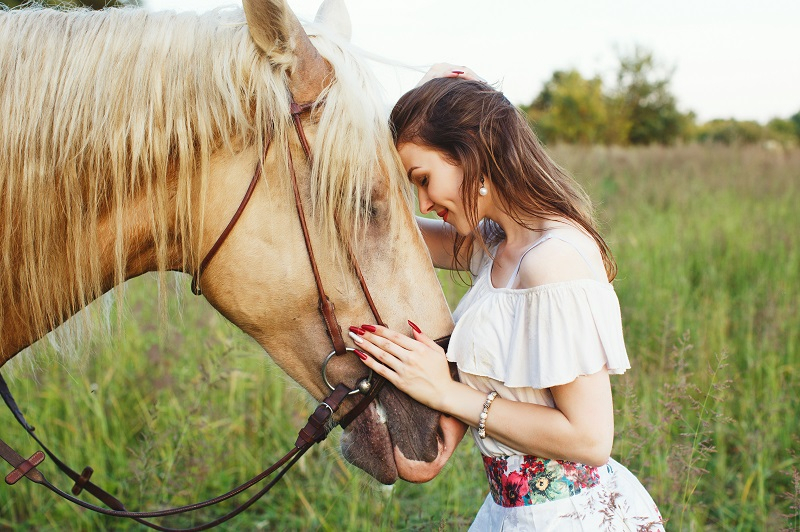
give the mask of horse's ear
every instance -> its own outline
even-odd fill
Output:
[[[253,40],[259,48],[271,57],[275,56],[275,61],[281,63],[281,56],[291,52],[292,47],[291,38],[294,28],[293,14],[286,4],[285,0],[243,0],[243,7],[251,36]]]
[[[325,0],[319,8],[315,18],[315,22],[322,24],[331,29],[347,40],[351,39],[352,32],[351,19],[344,0]]]
[[[271,62],[284,67],[288,70],[290,79],[290,88],[295,99],[299,102],[314,101],[323,89],[330,74],[330,67],[313,46],[297,18],[289,8],[285,0],[243,0],[243,6],[251,37],[259,48],[269,57]]]

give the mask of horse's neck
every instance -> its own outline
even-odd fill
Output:
[[[88,251],[98,257],[100,284],[96,291],[89,293],[86,301],[79,300],[76,289],[69,291],[72,295],[68,301],[60,301],[55,293],[44,294],[40,307],[35,306],[22,290],[15,291],[4,304],[5,308],[0,325],[0,367],[18,353],[61,324],[86,305],[118,284],[118,275],[115,270],[115,247],[117,239],[116,215],[112,215],[97,222],[97,248]],[[158,269],[155,246],[150,228],[151,207],[145,196],[126,202],[121,217],[124,221],[122,229],[127,249],[124,276],[124,280]],[[75,287],[79,281],[76,276],[74,267],[69,266],[46,272],[49,285]],[[177,238],[169,238],[166,269],[179,269],[181,262],[181,253]],[[49,326],[42,330],[35,330],[36,317],[42,309],[46,310]],[[66,257],[64,250],[50,250],[55,254]],[[18,262],[11,267],[16,271],[21,266]],[[72,310],[51,311],[59,308]],[[64,228],[53,228],[60,231]]]

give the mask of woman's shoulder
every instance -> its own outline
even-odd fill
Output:
[[[607,283],[606,275],[601,253],[594,239],[583,231],[572,226],[564,225],[546,232],[539,243],[522,257],[518,277],[518,288],[527,288],[571,281],[592,280]]]

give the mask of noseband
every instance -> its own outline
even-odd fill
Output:
[[[353,350],[346,347],[334,310],[334,305],[326,295],[314,255],[304,213],[290,147],[287,143],[287,151],[296,207],[319,297],[319,308],[334,350],[326,357],[322,366],[322,379],[332,391],[319,405],[299,432],[295,445],[289,452],[267,469],[249,481],[225,494],[203,502],[172,509],[148,512],[129,512],[120,501],[90,481],[93,470],[88,466],[79,474],[70,468],[49,450],[34,433],[34,428],[26,421],[0,374],[0,394],[19,423],[45,451],[38,451],[27,460],[0,439],[0,456],[15,469],[6,477],[6,483],[12,485],[24,477],[33,482],[42,485],[66,500],[87,509],[110,516],[129,518],[156,530],[171,532],[178,531],[145,520],[190,512],[220,503],[245,491],[276,473],[270,482],[243,504],[227,514],[206,524],[181,530],[191,532],[209,529],[231,519],[248,508],[266,494],[300,458],[315,444],[324,440],[337,423],[331,419],[348,395],[360,393],[365,396],[337,422],[345,428],[370,405],[385,383],[385,379],[371,372],[352,389],[341,383],[335,386],[330,383],[327,374],[328,363],[335,357]],[[270,145],[267,139],[260,159],[245,195],[230,221],[201,262],[191,284],[192,292],[200,296],[201,276],[238,221],[251,198],[262,173],[262,167]],[[51,458],[58,468],[75,482],[71,495],[52,485],[36,467],[45,459],[45,454]],[[291,100],[290,109],[296,132],[307,160],[311,161],[311,154],[300,116],[312,108],[313,104],[298,104]],[[348,246],[350,262],[377,324],[383,324],[352,249]],[[109,507],[97,506],[76,498],[84,489]],[[436,341],[445,348],[449,337]]]

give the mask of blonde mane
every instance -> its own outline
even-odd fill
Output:
[[[150,13],[138,8],[63,11],[37,8],[0,12],[0,214],[3,272],[0,278],[0,298],[8,302],[10,293],[32,305],[35,331],[44,332],[57,325],[58,316],[71,315],[100,295],[101,250],[97,249],[99,230],[113,228],[117,235],[113,252],[115,285],[124,281],[126,265],[134,252],[124,240],[122,206],[145,191],[148,199],[149,232],[155,244],[159,271],[168,267],[167,247],[177,238],[181,244],[184,269],[192,272],[197,264],[203,217],[193,219],[192,203],[204,196],[212,152],[238,145],[262,145],[265,138],[272,137],[272,146],[284,146],[293,133],[288,108],[287,77],[288,59],[261,53],[252,42],[241,10],[219,10],[204,14]],[[393,147],[379,90],[364,63],[342,43],[320,33],[311,40],[335,70],[335,79],[320,98],[319,133],[313,146],[312,213],[321,220],[330,246],[357,241],[369,219],[372,186],[378,175],[389,175],[389,187],[404,190],[404,195],[390,194],[389,216],[394,221],[399,210],[408,208],[408,190]],[[0,304],[0,324],[15,309]],[[287,166],[284,148],[276,151],[282,172]],[[192,190],[192,176],[200,172],[200,190]],[[178,228],[178,235],[167,234],[172,225]]]

